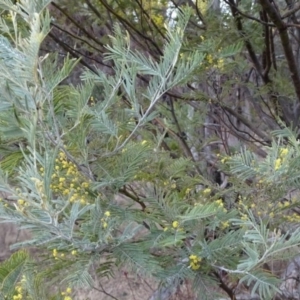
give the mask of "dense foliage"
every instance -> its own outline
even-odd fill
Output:
[[[300,89],[298,66],[297,21],[299,5],[291,2],[260,0],[257,4],[250,1],[196,1],[184,6],[174,1],[139,2],[135,1],[68,1],[20,0],[14,4],[9,0],[0,0],[1,16],[0,31],[0,145],[1,171],[0,186],[5,195],[0,204],[0,213],[2,222],[13,222],[30,231],[32,238],[13,247],[22,248],[0,266],[1,297],[9,299],[72,299],[72,287],[87,286],[92,288],[101,277],[111,276],[116,267],[125,266],[128,270],[160,280],[162,289],[177,287],[185,280],[193,284],[195,296],[201,299],[217,299],[225,294],[232,299],[245,292],[263,299],[298,299],[296,268],[288,274],[288,262],[282,271],[275,266],[277,262],[289,261],[298,255],[300,242],[298,198],[300,163],[300,151],[298,138]],[[33,257],[26,250],[27,246],[38,248],[37,257]]]

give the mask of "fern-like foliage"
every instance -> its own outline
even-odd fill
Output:
[[[11,255],[12,256],[0,265],[0,282],[1,286],[0,291],[2,299],[12,299],[12,296],[15,292],[15,287],[20,280],[25,270],[29,260],[29,253],[23,250],[21,250]]]
[[[223,274],[227,274],[263,299],[270,299],[278,290],[280,280],[263,269],[263,265],[282,257],[287,251],[291,256],[299,246],[300,236],[297,226],[290,226],[296,219],[292,209],[298,205],[298,200],[284,198],[290,188],[299,188],[299,144],[293,132],[287,129],[275,132],[273,145],[265,149],[267,156],[262,160],[246,148],[239,154],[221,159],[220,167],[229,177],[229,186],[226,190],[210,181],[200,162],[196,161],[189,147],[201,149],[214,142],[213,138],[203,142],[193,143],[188,139],[198,131],[193,128],[202,123],[202,116],[196,121],[189,109],[183,108],[177,103],[167,106],[162,98],[175,87],[183,86],[205,67],[209,42],[204,42],[202,47],[185,56],[185,31],[192,16],[189,7],[178,13],[178,20],[167,28],[163,53],[156,59],[148,57],[132,47],[129,36],[117,26],[105,56],[114,66],[114,74],[84,72],[81,85],[75,86],[61,84],[78,62],[67,57],[60,68],[57,53],[39,57],[40,46],[50,29],[50,17],[45,7],[50,2],[22,0],[14,6],[7,0],[0,0],[0,7],[11,10],[13,27],[1,20],[0,53],[0,154],[1,160],[0,189],[8,196],[0,201],[0,222],[12,222],[31,232],[31,238],[13,246],[14,248],[37,247],[39,259],[43,259],[44,265],[35,264],[24,251],[17,252],[0,267],[1,295],[12,295],[20,283],[27,295],[35,299],[59,298],[59,290],[68,286],[94,286],[94,276],[111,276],[115,267],[124,266],[144,275],[153,276],[161,281],[161,289],[174,289],[184,279],[193,280],[197,292],[208,299],[216,299],[212,289],[206,289],[206,284],[224,285]],[[242,44],[238,43],[221,49],[216,55],[215,60],[225,59],[240,52]],[[180,124],[184,124],[193,131],[185,137]],[[51,285],[59,288],[54,294],[48,293]],[[180,110],[178,122],[173,108]],[[141,84],[141,74],[148,80]],[[35,276],[27,278],[30,271]]]

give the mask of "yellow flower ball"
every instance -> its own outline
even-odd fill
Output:
[[[209,188],[207,188],[203,190],[203,194],[206,195],[210,195],[211,191],[211,189]]]
[[[103,222],[102,225],[102,226],[104,229],[107,228],[108,225],[107,222]]]
[[[177,221],[173,221],[172,226],[172,227],[176,229],[177,227],[178,229],[179,223],[178,221]]]
[[[52,253],[54,257],[57,257],[57,249],[53,249]]]
[[[25,204],[25,200],[21,199],[19,199],[18,202],[19,205],[24,205]]]
[[[274,166],[275,170],[278,170],[281,166],[281,162],[282,162],[281,158],[277,158],[279,159],[276,159],[275,164],[275,168]]]

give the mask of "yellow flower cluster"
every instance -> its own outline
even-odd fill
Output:
[[[55,171],[52,176],[52,179],[50,187],[52,191],[58,194],[65,195],[70,195],[69,201],[72,203],[78,201],[83,205],[87,204],[89,199],[88,198],[88,194],[87,190],[90,186],[90,183],[84,180],[83,176],[81,174],[78,170],[75,164],[67,160],[66,156],[64,152],[60,152],[57,159],[54,161],[56,162],[55,167]]]
[[[164,19],[162,15],[152,15],[151,17],[153,22],[159,27],[163,27],[164,23]]]
[[[200,268],[200,264],[202,260],[201,258],[193,254],[189,256],[190,264],[190,268],[193,270],[198,270]]]
[[[172,223],[172,227],[175,229],[177,229],[179,226],[179,222],[177,221],[173,221]]]
[[[226,156],[221,159],[221,163],[224,164],[231,158]]]
[[[290,206],[290,202],[288,201],[284,201],[283,203],[279,202],[278,205],[280,208],[285,208]]]
[[[220,227],[222,230],[223,230],[229,227],[230,225],[229,221],[223,221],[225,222],[221,222]]]
[[[280,150],[280,157],[283,158],[287,155],[289,151],[288,148],[283,148],[281,149]]]
[[[286,201],[276,203],[276,204],[269,203],[268,205],[269,211],[266,213],[270,219],[274,219],[275,222],[278,222],[278,220],[281,220],[294,223],[299,223],[300,221],[300,216],[298,213],[294,212],[291,211],[291,208],[298,202],[297,198],[292,198],[291,201],[286,200]]]
[[[282,162],[281,158],[277,158],[279,159],[276,159],[274,169],[277,170],[281,167]]]
[[[220,70],[223,71],[224,69],[224,59],[218,59],[216,67]]]
[[[214,61],[212,56],[213,55],[209,54],[206,56],[206,60],[207,60],[209,64],[213,64],[213,60]]]
[[[174,221],[170,224],[170,227],[166,226],[163,229],[164,232],[168,232],[166,231],[170,230],[174,229],[175,231],[182,232],[184,231],[184,228],[180,226],[180,222],[176,220]]]
[[[206,59],[209,65],[214,65],[212,66],[222,71],[223,69],[224,71],[224,59],[221,58],[216,60],[216,58],[215,60],[211,54],[208,54],[206,57]]]
[[[23,298],[22,291],[22,287],[19,285],[18,285],[15,287],[16,295],[13,296],[13,300],[22,300]]]
[[[53,249],[52,254],[53,254],[53,258],[54,256],[57,260],[58,252],[57,254],[57,249]]]
[[[105,228],[103,229],[107,228],[108,224],[107,221],[108,219],[111,215],[110,211],[106,211],[104,214],[104,216],[101,220],[102,226],[102,228]]]
[[[61,292],[61,295],[64,296],[64,300],[72,300],[71,296],[69,295],[72,293],[72,289],[69,287],[63,292]]]
[[[25,200],[27,192],[25,193],[22,192],[20,188],[16,188],[15,190],[16,194],[19,198],[18,200],[17,198],[17,203],[18,205],[17,210],[22,211],[24,211],[26,206],[27,208],[29,205],[29,203]],[[6,205],[5,205],[6,207],[8,206]]]
[[[24,199],[18,199],[18,201],[17,201],[20,206],[27,205],[29,204],[27,203],[26,202]]]
[[[222,199],[219,199],[214,202],[218,205],[218,206],[222,208],[223,206],[224,208],[224,204]]]
[[[207,12],[209,5],[208,7],[208,2],[206,1],[196,1],[197,7],[201,12],[201,14],[205,15]]]
[[[176,189],[177,186],[175,181],[164,181],[163,184],[164,186],[168,186],[172,189]]]
[[[218,208],[222,208],[224,212],[227,212],[227,210],[228,209],[224,208],[224,203],[222,199],[219,199],[214,202],[217,204]]]
[[[283,218],[287,221],[291,222],[298,223],[300,222],[300,215],[299,215],[295,213],[294,213],[290,215],[283,215]]]
[[[64,253],[60,253],[60,255],[57,250],[58,249],[53,249],[52,252],[53,257],[56,259],[58,259],[58,257],[62,257],[61,258],[65,257],[65,254]]]
[[[12,15],[9,13],[5,14],[2,14],[1,17],[7,21],[11,21],[12,19]]]
[[[90,102],[90,106],[95,106],[95,100],[93,96],[91,96],[90,99],[89,104]]]
[[[209,196],[211,193],[211,189],[209,188],[207,188],[202,191],[202,192],[204,196]]]
[[[65,257],[65,253],[60,253],[56,250],[58,249],[53,249],[52,252],[52,256],[57,260],[58,258],[62,258]],[[70,252],[72,256],[76,256],[78,252],[77,250],[73,250]]]
[[[187,188],[185,191],[185,195],[189,195],[189,193],[193,190],[191,188]]]
[[[241,215],[240,219],[245,221],[248,220],[248,215],[243,213],[241,213]]]
[[[26,282],[26,278],[23,274],[21,281],[15,286],[15,294],[12,299],[13,300],[20,300],[24,299],[23,296],[23,290],[22,285]]]
[[[279,153],[279,157],[276,159],[274,169],[277,170],[281,167],[282,163],[284,160],[289,151],[288,148],[284,148],[280,149]]]

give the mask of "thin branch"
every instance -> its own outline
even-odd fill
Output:
[[[143,9],[142,3],[139,2],[139,0],[136,0],[136,1],[142,12],[146,17],[146,19],[149,19],[151,23],[155,28],[159,34],[160,34],[163,39],[165,39],[165,35],[163,33],[156,24],[151,17],[144,8]],[[152,29],[149,25],[149,29],[151,30]]]
[[[233,109],[227,106],[222,106],[223,109],[228,112],[232,115],[238,119],[245,125],[255,134],[260,137],[263,141],[269,144],[270,142],[271,144],[271,139],[265,132],[261,131],[253,126],[253,124],[245,118],[239,114]]]
[[[227,285],[226,284],[222,278],[222,276],[218,273],[220,272],[214,271],[213,273],[215,277],[216,277],[219,282],[219,284],[220,288],[224,290],[227,293],[231,300],[236,300],[235,294],[232,288],[231,288]]]
[[[263,54],[263,73],[264,77],[268,76],[271,66],[270,39],[270,29],[266,24],[264,27],[264,34],[265,48]],[[266,21],[268,20],[268,17],[265,11],[263,11],[260,13],[262,21],[263,20]]]
[[[100,49],[99,49],[84,39],[78,36],[73,34],[65,29],[52,22],[49,24],[54,27],[70,36],[77,40],[78,40],[84,43],[92,48],[98,52],[104,51]],[[105,46],[103,44],[99,44],[103,47]]]
[[[195,7],[197,15],[199,19],[203,24],[203,28],[200,29],[206,29],[207,25],[206,24],[203,16],[200,10],[199,11],[198,1],[200,0],[196,0],[196,4]]]
[[[202,14],[197,6],[191,1],[189,1],[189,4],[193,6],[196,10],[197,15],[200,20],[203,24],[204,25],[200,25],[195,22],[194,22],[191,20],[190,19],[191,24],[200,29],[205,30],[206,30],[207,26],[204,19]],[[171,1],[177,10],[178,9],[181,13],[182,11],[182,10],[180,6],[173,0],[171,0]],[[202,1],[204,0],[200,0]],[[197,1],[196,2],[197,4]]]
[[[234,0],[228,0],[228,3],[231,9],[232,15],[234,18],[236,25],[237,29],[241,36],[244,40],[244,43],[246,47],[250,57],[256,69],[260,76],[264,81],[265,83],[269,83],[269,79],[264,77],[262,69],[260,64],[257,58],[253,47],[249,40],[245,37],[246,35],[243,29],[242,21],[241,20],[241,16],[240,16],[235,3]]]
[[[101,290],[97,288],[94,286],[92,286],[93,289],[99,291],[101,293],[105,294],[105,295],[110,297],[111,298],[115,300],[119,300],[119,299],[115,297],[111,294],[105,291],[105,290],[100,282],[99,283],[99,284],[101,288]]]
[[[177,128],[178,134],[175,133],[176,137],[177,140],[180,141],[180,145],[183,147],[184,151],[185,154],[193,160],[194,160],[194,158],[190,149],[186,141],[182,135],[182,131],[183,132],[181,128],[175,112],[173,99],[170,99],[171,114],[176,127]]]
[[[292,15],[298,11],[299,9],[300,11],[300,1],[294,8],[288,11],[284,14],[282,15],[281,19],[284,19]]]
[[[94,73],[97,74],[96,70],[92,67],[86,62],[82,59],[80,59],[83,56],[82,53],[77,50],[76,50],[67,44],[63,42],[53,34],[51,33],[49,33],[49,36],[57,43],[66,51],[71,53],[73,57],[74,57],[81,60],[78,62],[80,63],[86,67]]]
[[[290,23],[286,23],[286,25],[285,23],[286,27],[293,28],[291,27],[300,28],[300,24]]]
[[[298,102],[300,102],[300,79],[299,75],[296,61],[294,56],[293,51],[287,30],[287,25],[283,22],[279,12],[270,2],[269,0],[260,0],[261,5],[268,14],[271,19],[278,29],[281,42],[285,55],[289,68],[290,74],[292,79]]]
[[[128,191],[125,185],[124,187],[119,189],[119,192],[124,195],[131,199],[135,202],[139,204],[142,208],[142,211],[145,211],[146,207],[145,203],[144,202],[140,200],[138,196],[133,194],[129,192]]]
[[[145,40],[150,42],[155,48],[159,55],[163,55],[163,54],[159,46],[150,38],[138,30],[128,21],[124,18],[117,14],[113,8],[104,0],[98,0],[101,4],[125,26],[129,28],[136,33]]]
[[[55,3],[53,2],[51,2],[51,6],[52,5],[64,15],[77,27],[84,33],[85,33],[86,37],[87,37],[92,40],[97,44],[101,45],[102,47],[102,43],[98,41],[98,40],[94,38],[94,36],[89,33],[85,28],[85,27],[80,26],[78,22],[72,17],[63,9]]]
[[[270,47],[271,55],[272,63],[274,70],[278,71],[277,70],[276,53],[275,53],[274,36],[272,29],[270,32]]]
[[[234,5],[236,11],[242,16],[248,19],[254,20],[255,21],[263,25],[271,27],[275,27],[275,24],[271,23],[268,22],[257,18],[247,14],[241,11],[237,6],[238,5]],[[229,6],[233,5],[230,3],[233,1],[224,0],[224,2],[228,4]]]

